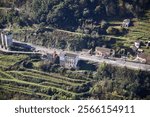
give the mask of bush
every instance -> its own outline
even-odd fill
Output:
[[[128,32],[127,31],[125,28],[121,27],[118,29],[118,30],[120,34],[124,34]]]
[[[23,63],[23,67],[30,68],[30,69],[33,68],[33,63],[31,62],[27,62],[29,61]]]
[[[102,22],[101,20],[101,28],[103,29],[107,29],[109,25],[109,23],[103,20]]]
[[[118,29],[111,27],[110,27],[106,30],[107,34],[114,35],[118,34],[119,30],[118,32]]]
[[[47,73],[50,69],[52,64],[48,62],[42,62],[39,66],[41,70],[46,72],[47,70]]]

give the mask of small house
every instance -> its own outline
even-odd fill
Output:
[[[61,52],[59,56],[60,61],[60,65],[67,68],[73,68],[77,69],[77,65],[79,60],[79,56],[77,54],[66,52]]]
[[[108,57],[112,54],[112,50],[108,48],[101,47],[97,47],[96,46],[95,51],[96,56],[104,57]]]
[[[138,40],[134,42],[134,44],[136,48],[140,48],[141,46],[141,41]]]
[[[131,20],[129,19],[125,19],[122,24],[122,27],[127,28],[130,26],[131,22]]]

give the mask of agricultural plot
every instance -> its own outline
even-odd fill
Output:
[[[150,33],[149,35],[150,29],[150,11],[146,11],[145,15],[141,18],[143,19],[132,19],[133,25],[134,26],[132,26],[127,29],[128,31],[128,33],[122,36],[115,36],[117,35],[109,36],[116,39],[117,41],[117,43],[123,43],[125,47],[126,46],[129,47],[134,44],[135,41],[139,39],[140,40],[144,42],[150,41]],[[112,27],[116,28],[120,28],[120,27],[122,23],[122,21],[111,21],[109,22]],[[150,49],[146,48],[147,47],[142,47],[142,48],[146,53],[150,53]]]
[[[134,24],[136,25],[130,28],[129,29],[129,33],[125,36],[128,38],[127,42],[130,43],[134,43],[134,41],[138,39],[144,42],[149,41],[150,41],[150,34],[149,36],[150,28],[150,11],[147,11],[145,15],[145,18],[141,19]],[[144,48],[142,48],[145,52],[150,53],[150,49]]]
[[[70,78],[53,73],[47,73],[40,71],[37,70],[24,68],[23,70],[8,70],[0,69],[0,99],[81,99],[87,97],[88,97],[89,92],[91,85],[92,79],[91,81],[84,79],[76,79]],[[1,55],[0,61],[1,65],[1,66],[6,68],[10,66],[12,66],[17,62],[22,60],[26,58],[24,57],[28,57],[24,55],[19,56],[13,55]]]
[[[0,68],[6,68],[12,65],[13,65],[21,60],[22,60],[28,57],[27,55],[6,55],[0,54]]]

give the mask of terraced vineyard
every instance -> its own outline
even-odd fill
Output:
[[[0,68],[6,68],[12,65],[13,65],[21,60],[25,59],[27,56],[25,55],[4,55],[0,54]]]
[[[136,40],[138,39],[141,40],[146,41],[150,41],[150,33],[149,35],[150,29],[150,11],[148,11],[146,12],[144,17],[138,21],[135,21],[135,22],[134,26],[129,28],[129,33],[125,36],[129,39],[128,40],[127,39],[128,43],[132,43]],[[146,50],[149,52],[150,54],[150,51]]]
[[[28,69],[24,68],[21,70],[11,70],[6,71],[5,69],[1,69],[3,68],[7,68],[27,57],[26,55],[19,55],[21,56],[15,55],[2,55],[1,53],[0,58],[1,67],[0,72],[0,98],[5,99],[82,99],[83,96],[84,98],[87,96],[90,89],[90,85],[92,80],[90,82],[89,79],[76,79],[70,78],[56,74],[52,73],[47,73],[40,71],[39,71],[32,69]]]
[[[114,35],[110,36],[107,37],[111,37],[117,40],[117,43],[123,43],[125,47],[126,46],[129,47],[133,45],[136,40],[140,40],[144,42],[150,41],[150,33],[149,35],[150,29],[150,10],[147,10],[142,18],[140,19],[133,18],[132,20],[133,24],[133,26],[130,26],[128,29],[128,33],[122,36],[118,36]],[[115,20],[113,21],[108,22],[112,25],[112,27],[116,28],[120,28],[120,27],[122,23],[123,19],[122,20],[116,21]],[[150,49],[143,46],[142,48],[146,53],[150,53]]]

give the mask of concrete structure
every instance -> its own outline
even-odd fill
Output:
[[[96,47],[95,52],[96,56],[104,57],[108,57],[112,54],[112,50],[108,48],[100,47]]]
[[[131,22],[131,20],[129,19],[125,19],[122,24],[122,27],[127,28],[130,26]]]
[[[8,50],[9,50],[13,43],[12,38],[13,37],[11,33],[7,33],[1,32],[0,39],[0,48],[2,48]]]
[[[65,52],[61,52],[59,56],[60,58],[60,65],[67,68],[73,68],[77,69],[77,65],[79,60],[79,56],[76,54]]]
[[[134,44],[136,48],[140,48],[141,46],[141,41],[138,40],[134,42]]]

